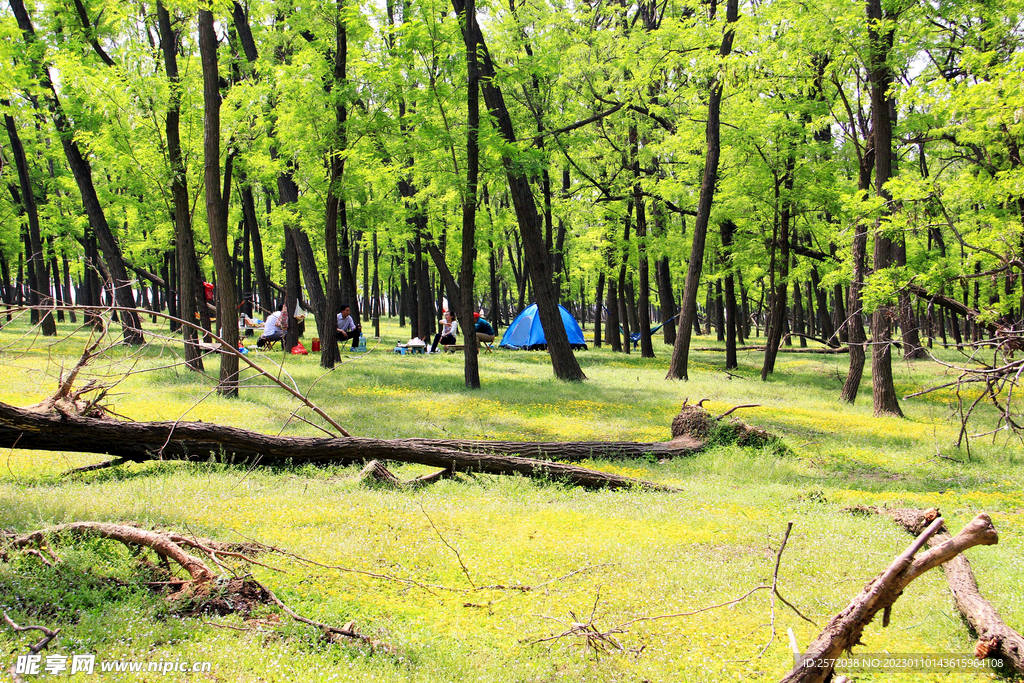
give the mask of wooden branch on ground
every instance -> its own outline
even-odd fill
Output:
[[[782,679],[783,683],[823,683],[831,677],[833,670],[831,665],[808,667],[802,665],[803,661],[829,661],[835,659],[859,643],[862,633],[878,612],[883,611],[887,623],[889,610],[907,585],[927,571],[956,557],[965,550],[976,545],[992,545],[998,543],[998,535],[988,515],[981,513],[955,536],[935,545],[922,554],[916,555],[940,529],[943,522],[941,517],[934,520],[901,555],[896,558],[887,569],[866,585],[862,592],[843,610],[833,618],[805,651],[801,662]]]
[[[43,626],[33,625],[21,626],[12,620],[6,611],[3,613],[4,621],[16,632],[23,632],[35,630],[40,631],[44,637],[36,643],[30,646],[29,650],[33,654],[37,654],[43,649],[59,634],[61,629],[52,630]]]
[[[349,464],[374,459],[422,464],[446,469],[494,474],[513,474],[558,480],[589,488],[640,488],[663,491],[677,491],[671,487],[567,464],[498,454],[464,452],[441,446],[356,437],[324,438],[273,436],[247,430],[199,422],[128,422],[60,414],[39,413],[0,403],[0,446],[39,450],[103,453],[138,462],[157,460],[217,461],[249,465],[330,464]]]
[[[844,347],[834,348],[830,347],[822,348],[783,348],[778,349],[778,353],[807,354],[844,354],[849,353],[849,347]],[[724,352],[727,350],[723,347],[696,347],[690,350],[705,352]],[[736,351],[765,351],[765,346],[748,345],[737,347]]]
[[[30,654],[36,655],[46,647],[59,634],[61,629],[52,630],[42,626],[32,625],[22,626],[13,621],[5,610],[3,614],[4,621],[16,632],[23,632],[36,630],[43,633],[43,638],[39,641],[29,647]],[[17,660],[11,664],[8,670],[12,683],[24,683],[24,679],[19,674],[17,670]]]
[[[665,442],[617,442],[613,441],[595,442],[524,442],[409,438],[394,440],[394,444],[404,443],[416,446],[437,446],[465,452],[504,454],[543,459],[555,459],[565,462],[575,462],[593,459],[634,459],[654,456],[660,458],[691,455],[701,450],[705,444],[698,441],[676,440]]]
[[[429,474],[419,476],[407,481],[402,481],[388,469],[384,463],[378,460],[371,460],[359,473],[358,478],[362,483],[382,485],[393,488],[408,488],[428,485],[444,479],[453,478],[454,472],[449,468],[441,469]]]
[[[969,561],[965,556],[959,555],[942,566],[958,610],[974,631],[978,639],[974,655],[979,658],[992,657],[1003,657],[1016,672],[1024,674],[1024,637],[1006,624],[996,609],[981,594]],[[938,509],[932,508],[927,510],[900,508],[869,508],[861,506],[850,511],[868,511],[886,515],[910,533],[915,534],[939,517]],[[941,544],[951,538],[943,525],[928,542],[929,547]]]
[[[60,477],[66,477],[82,473],[104,469],[112,467],[117,467],[129,461],[124,458],[113,458],[102,462],[70,469],[62,473]]]

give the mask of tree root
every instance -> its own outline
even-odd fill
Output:
[[[75,522],[49,527],[25,534],[6,534],[6,545],[0,557],[7,560],[9,551],[14,550],[36,555],[45,561],[40,551],[46,551],[55,562],[61,561],[49,544],[50,539],[63,536],[80,537],[96,537],[119,542],[131,548],[146,548],[157,554],[166,567],[172,561],[189,576],[188,580],[171,578],[167,581],[147,582],[147,585],[171,589],[166,598],[187,608],[186,614],[216,613],[222,615],[237,612],[247,615],[256,604],[274,604],[294,620],[318,628],[331,643],[346,639],[371,646],[374,650],[391,650],[387,644],[358,633],[352,621],[342,627],[335,627],[300,616],[265,586],[250,575],[225,578],[235,571],[224,563],[229,558],[281,571],[256,560],[251,555],[271,548],[259,543],[227,543],[171,531],[148,530],[128,525],[99,522]],[[205,560],[188,552],[186,548],[196,551],[226,573],[219,577]],[[30,627],[46,632],[48,636],[40,646],[40,650],[54,636],[41,627]]]
[[[721,420],[740,408],[760,407],[754,404],[747,404],[736,406],[715,417],[701,405],[708,399],[703,399],[694,405],[688,405],[688,398],[684,403],[679,413],[673,420],[671,430],[673,439],[688,439],[700,443],[702,447],[709,444],[722,445],[733,444],[754,449],[768,447],[782,451],[786,449],[780,438],[764,429],[749,425],[735,418],[727,422]]]
[[[859,643],[863,631],[878,613],[883,611],[883,626],[887,624],[891,607],[907,585],[927,571],[955,558],[966,549],[979,545],[992,545],[998,543],[998,535],[988,515],[981,513],[954,537],[949,537],[918,556],[918,553],[938,531],[944,522],[941,517],[936,518],[890,566],[865,586],[861,594],[854,598],[847,607],[834,617],[805,651],[802,661],[782,679],[783,683],[823,683],[832,677],[833,666],[805,667],[803,661],[832,661]]]

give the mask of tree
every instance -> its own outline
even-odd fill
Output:
[[[237,349],[238,337],[236,294],[233,285],[234,278],[229,253],[227,231],[227,216],[221,192],[220,143],[220,111],[221,101],[217,53],[218,44],[212,10],[199,8],[199,42],[202,62],[204,106],[204,187],[210,240],[217,275],[221,285],[217,297],[218,319],[220,334],[227,344]],[[223,396],[238,397],[238,359],[236,353],[221,353],[221,359],[218,390]],[[231,159],[229,155],[225,170],[226,188],[230,188]]]
[[[667,379],[688,379],[688,359],[692,328],[696,310],[697,296],[704,256],[704,250],[718,176],[718,165],[721,154],[720,125],[721,106],[724,86],[722,75],[716,73],[709,86],[708,116],[706,128],[706,157],[692,244],[679,319],[679,330],[674,346]],[[718,54],[723,58],[731,54],[735,31],[732,25],[738,20],[738,0],[727,0],[726,11],[726,25]]]

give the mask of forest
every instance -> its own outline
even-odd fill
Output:
[[[316,316],[325,368],[338,362],[329,321],[345,302],[368,328],[384,315],[408,321],[411,337],[430,338],[447,300],[462,315],[483,309],[499,327],[534,300],[552,329],[558,301],[596,328],[595,343],[629,354],[637,331],[641,356],[654,357],[653,326],[673,349],[668,377],[687,378],[691,330],[713,329],[727,345],[725,368],[735,367],[735,348],[765,331],[763,378],[774,372],[779,346],[816,340],[851,353],[843,400],[856,399],[866,355],[871,355],[875,412],[900,413],[891,378],[892,352],[921,359],[935,343],[971,343],[1018,325],[1024,313],[1021,250],[1024,228],[1020,7],[979,3],[753,4],[518,4],[486,6],[417,3],[296,5],[278,2],[206,6],[48,2],[33,8],[14,0],[4,15],[2,261],[4,303],[140,306],[202,323],[303,305]],[[556,330],[548,344],[555,376],[577,381],[583,374]],[[127,311],[126,340],[140,342],[136,314]],[[468,384],[480,384],[473,354],[466,354]],[[217,311],[202,296],[207,280],[217,286]],[[41,321],[44,335],[67,315],[60,310]]]
[[[919,652],[945,647],[1004,657],[1003,676],[1024,674],[1020,597],[977,605],[1019,583],[1024,408],[1019,408],[1024,327],[1024,4],[1016,0],[698,1],[256,0],[4,0],[0,7],[0,377],[0,444],[10,455],[0,494],[0,560],[1,651],[24,654],[20,623],[56,622],[104,656],[122,656],[102,633],[104,600],[120,615],[139,610],[157,641],[134,640],[132,653],[166,646],[171,656],[215,652],[216,680],[320,680],[321,656],[358,678],[450,681],[476,671],[488,680],[622,680],[831,679],[834,670],[801,669],[804,658],[848,652],[916,577],[941,564],[957,607],[931,593],[904,618],[950,617],[911,637]],[[216,643],[159,624],[166,609],[183,618],[227,617],[212,627],[279,634],[268,652],[317,663],[248,677]],[[500,335],[534,302],[546,336],[542,351],[509,351],[472,344],[473,316],[483,316]],[[332,485],[373,521],[316,545],[304,499],[333,510]],[[448,312],[462,325],[454,356],[420,359],[391,354],[390,340],[435,339]],[[716,658],[738,642],[737,658],[684,666],[643,652],[698,653],[692,639],[714,626]],[[279,353],[254,351],[244,322],[281,312],[286,323]],[[860,549],[848,567],[818,565],[810,535]],[[309,593],[301,573],[330,570],[359,574],[364,600],[332,578]],[[351,354],[334,329],[346,306],[372,349]],[[494,542],[538,533],[547,543],[530,562]],[[96,562],[136,593],[115,600],[87,576]],[[962,551],[999,540],[991,565],[977,582]],[[659,534],[706,556],[705,565],[662,555]],[[495,632],[495,613],[533,634],[511,645]],[[654,607],[608,582],[618,578],[664,599]],[[634,535],[630,549],[611,550],[602,527]],[[661,584],[638,569],[651,562],[681,571]],[[581,325],[587,347],[569,339],[560,306]],[[248,634],[241,661],[269,666]],[[62,641],[47,626],[27,626],[45,634],[30,656]],[[24,587],[19,569],[29,566],[51,586]],[[230,573],[227,602],[225,608],[207,593]],[[710,626],[657,626],[706,613]],[[854,602],[851,583],[885,569]],[[278,580],[262,562],[276,562],[300,573]],[[479,612],[461,631],[456,602]],[[428,645],[433,627],[453,638],[440,649]],[[553,539],[574,534],[567,564]],[[560,623],[561,633],[536,632],[536,618]],[[238,512],[220,507],[242,485]],[[755,587],[743,568],[749,561],[764,575]],[[673,518],[700,540],[679,541]],[[323,651],[345,640],[357,654]],[[101,553],[98,537],[125,547]],[[301,625],[275,631],[282,614]],[[132,559],[149,549],[161,565]],[[308,359],[288,351],[315,345]]]

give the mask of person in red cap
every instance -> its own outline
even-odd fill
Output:
[[[495,331],[489,322],[481,316],[479,312],[474,313],[475,324],[474,326],[477,340],[478,342],[491,343],[494,341],[496,335]]]

